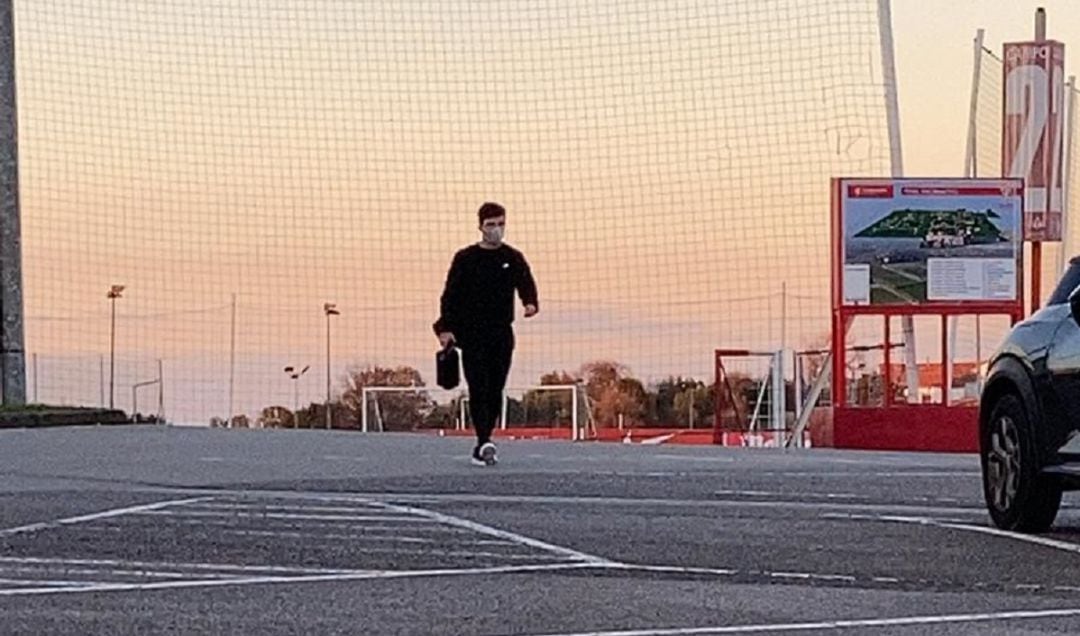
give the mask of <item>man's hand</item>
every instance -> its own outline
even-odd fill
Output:
[[[442,332],[438,334],[438,338],[441,346],[445,348],[449,347],[455,340],[455,335],[451,332]]]
[[[524,307],[524,318],[530,318],[538,313],[538,309],[536,305],[528,304]]]

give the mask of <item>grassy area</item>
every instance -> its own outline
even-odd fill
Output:
[[[43,404],[29,404],[25,405],[0,405],[0,428],[33,428],[63,426],[112,425],[129,423],[129,417],[121,411],[90,407],[72,407]]]
[[[904,302],[909,302],[913,299],[917,301],[925,301],[927,297],[927,286],[925,277],[918,281],[913,280],[906,276],[879,266],[873,266],[871,275],[874,286],[883,285],[888,287],[903,295],[905,294],[911,298],[903,298]]]
[[[887,289],[879,287],[871,287],[871,302],[874,304],[906,304],[910,302],[909,299],[898,296]]]
[[[75,407],[40,404],[10,405],[6,405],[0,404],[0,414],[40,413],[51,412],[72,412],[99,411],[104,409],[89,407]]]

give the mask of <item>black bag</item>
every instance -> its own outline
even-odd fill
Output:
[[[439,350],[436,355],[436,366],[437,384],[444,389],[450,390],[456,388],[460,382],[460,357],[457,348],[451,345]]]

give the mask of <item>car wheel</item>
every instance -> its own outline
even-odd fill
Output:
[[[1063,489],[1056,480],[1040,473],[1038,441],[1033,426],[1023,405],[1017,396],[1007,393],[996,400],[982,434],[981,453],[984,495],[990,515],[995,525],[1001,529],[1025,532],[1044,532],[1053,524],[1060,506]]]

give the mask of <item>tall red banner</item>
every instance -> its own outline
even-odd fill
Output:
[[[1002,147],[1002,173],[1004,177],[1017,177],[1025,180],[1024,222],[1023,227],[1024,239],[1030,241],[1062,241],[1063,194],[1064,88],[1064,45],[1056,41],[1008,43],[1004,44],[1004,101]]]

